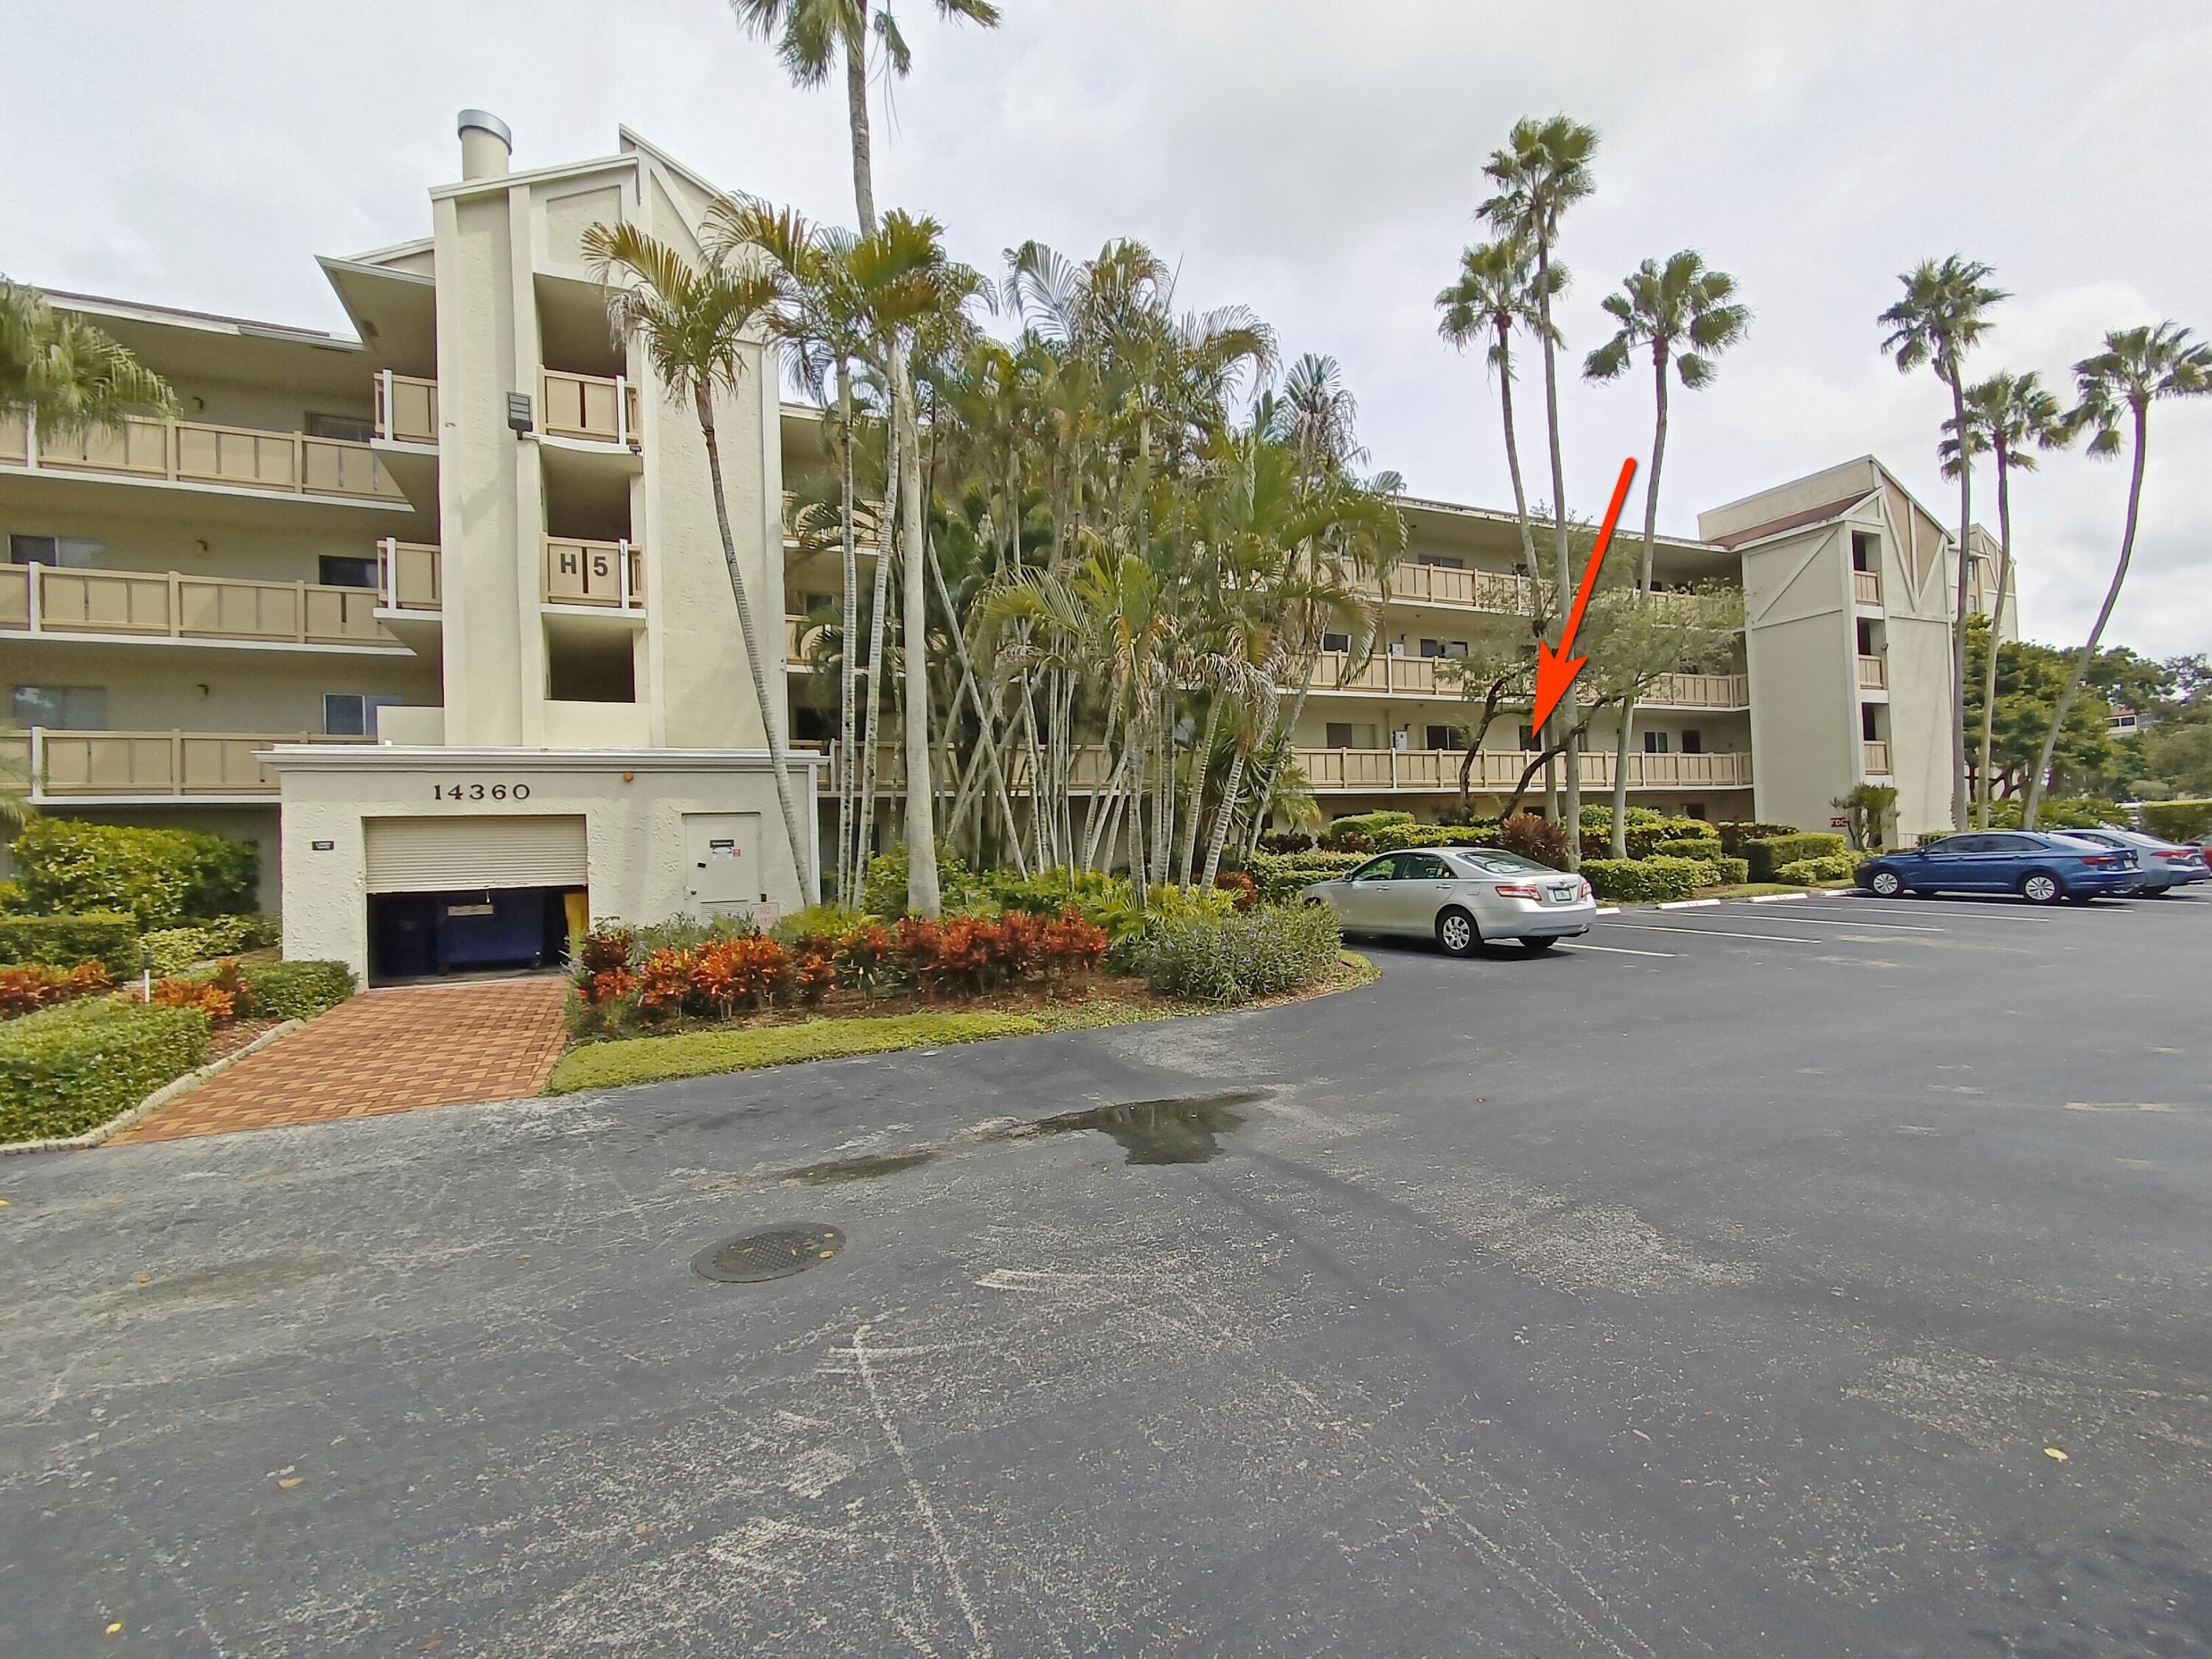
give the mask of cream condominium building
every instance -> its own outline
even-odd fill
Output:
[[[49,813],[209,830],[260,844],[264,903],[283,908],[287,954],[344,960],[374,981],[556,960],[580,917],[779,913],[818,896],[817,864],[787,846],[722,557],[696,419],[665,401],[639,353],[614,346],[580,243],[591,224],[624,220],[690,249],[715,188],[625,129],[612,157],[515,173],[503,125],[470,111],[460,118],[461,181],[430,190],[430,235],[396,247],[322,262],[356,337],[57,292],[48,298],[115,335],[177,390],[180,416],[57,441],[0,422],[0,672],[35,805]],[[1639,715],[1630,800],[1696,816],[1826,823],[1832,800],[1861,781],[1896,783],[1902,833],[1948,826],[1948,639],[1954,550],[1935,519],[1869,458],[1704,514],[1698,540],[1662,540],[1656,580],[1741,583],[1748,620],[1737,648],[1658,687]],[[1384,605],[1382,647],[1369,663],[1325,653],[1296,737],[1317,799],[1333,814],[1394,805],[1428,819],[1456,798],[1463,704],[1437,673],[1479,611],[1517,609],[1519,534],[1510,514],[1412,500],[1412,549]],[[806,618],[837,591],[834,559],[799,557],[783,527],[784,478],[822,464],[817,412],[778,403],[775,364],[757,351],[717,418],[740,566],[751,592],[784,595],[787,676],[771,684],[801,740],[827,733],[799,647]],[[1524,733],[1508,716],[1486,738],[1471,785],[1493,805],[1525,765]],[[801,745],[793,761],[820,844],[830,756]],[[1587,799],[1610,787],[1613,744],[1601,730],[1583,760]],[[1976,544],[1974,593],[1985,593],[1989,548]]]

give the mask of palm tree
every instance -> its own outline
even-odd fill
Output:
[[[696,265],[632,223],[591,225],[581,240],[587,266],[604,284],[611,328],[618,343],[635,339],[641,345],[665,396],[673,403],[689,398],[702,434],[720,539],[757,702],[762,713],[781,808],[802,887],[808,886],[815,851],[805,830],[792,785],[780,700],[769,695],[769,669],[734,544],[719,449],[714,404],[717,394],[734,392],[744,374],[746,356],[779,296],[776,279],[763,271],[742,271],[714,257]],[[783,674],[781,647],[773,664],[779,681]]]
[[[1648,350],[1654,372],[1656,418],[1654,442],[1647,474],[1643,537],[1637,589],[1639,605],[1650,595],[1653,564],[1656,507],[1668,430],[1669,365],[1686,390],[1700,389],[1715,376],[1714,358],[1744,338],[1751,313],[1736,300],[1734,277],[1707,267],[1698,252],[1684,249],[1662,264],[1649,258],[1625,279],[1622,289],[1601,302],[1620,325],[1613,338],[1587,356],[1583,376],[1592,381],[1610,381],[1623,374],[1638,350]],[[1626,858],[1628,759],[1637,702],[1632,687],[1624,695],[1618,727],[1609,853],[1615,859]]]
[[[1480,208],[1480,216],[1501,232],[1524,239],[1533,250],[1552,477],[1557,581],[1554,629],[1563,628],[1573,589],[1558,403],[1555,331],[1552,314],[1553,300],[1566,286],[1567,272],[1553,260],[1559,219],[1565,210],[1589,196],[1595,187],[1589,164],[1599,143],[1595,131],[1562,114],[1540,120],[1526,117],[1513,126],[1507,146],[1493,153],[1483,169],[1499,191]],[[1571,730],[1565,750],[1569,862],[1578,865],[1580,791],[1578,739]],[[1559,717],[1573,725],[1571,690]]]
[[[1891,331],[1883,342],[1883,353],[1893,356],[1900,374],[1929,364],[1952,393],[1954,430],[1966,430],[1963,357],[1990,326],[1985,313],[2008,295],[1988,284],[1991,267],[1954,254],[1939,262],[1926,261],[1900,278],[1905,295],[1876,319]],[[1971,452],[1960,459],[1960,510],[1953,628],[1953,828],[1964,826],[1968,813],[1965,734],[1966,608],[1968,575],[1967,540],[1972,520]]]
[[[2038,374],[2031,372],[2020,375],[2002,373],[1966,389],[1964,400],[1967,426],[1963,434],[1954,431],[1942,445],[1945,476],[1954,476],[1972,453],[1993,453],[1996,459],[2000,538],[1998,573],[1990,617],[1990,637],[1985,658],[1975,804],[1977,828],[1989,827],[1992,789],[1993,723],[2002,620],[2013,571],[2008,483],[2013,471],[2033,471],[2038,464],[2032,449],[2056,449],[2070,443],[2075,433],[2054,396],[2041,386]]]
[[[1466,248],[1456,282],[1438,293],[1436,302],[1443,315],[1437,329],[1441,337],[1461,350],[1486,337],[1486,362],[1498,377],[1505,448],[1515,499],[1524,566],[1533,574],[1538,565],[1520,462],[1512,402],[1512,334],[1518,329],[1534,332],[1542,328],[1542,314],[1537,301],[1532,252],[1527,242],[1515,235]]]
[[[877,35],[890,73],[903,77],[910,70],[911,52],[886,0],[871,15],[869,0],[731,0],[732,10],[745,32],[772,41],[794,85],[809,88],[824,84],[842,58],[845,76],[856,208],[863,239],[873,238],[878,230],[872,175],[866,64],[869,33]],[[927,761],[927,696],[918,684],[908,686],[907,839],[910,908],[932,918],[942,908],[936,859],[933,802],[927,769],[915,770],[915,761]],[[908,616],[918,646],[925,596],[923,556],[917,533],[904,538],[902,573]],[[902,350],[895,345],[889,368],[893,437],[911,436],[915,420],[910,381]],[[932,0],[939,16],[994,27],[1000,14],[991,0]],[[921,514],[918,501],[906,517],[917,526]],[[923,654],[918,648],[905,659],[912,668]]]
[[[165,381],[139,363],[133,354],[107,334],[72,315],[54,311],[37,289],[0,278],[0,416],[23,416],[42,434],[118,428],[131,415],[162,415],[173,412],[176,400]]]
[[[2212,394],[2212,344],[2194,341],[2191,331],[2167,322],[2106,333],[2104,349],[2074,366],[2080,399],[2069,419],[2094,431],[2087,447],[2093,456],[2117,455],[2123,446],[2122,426],[2127,424],[2132,446],[2131,478],[2120,552],[2103,604],[2057,700],[2024,804],[2022,826],[2033,830],[2057,744],[2121,592],[2131,558],[2145,467],[2149,410],[2156,400]]]

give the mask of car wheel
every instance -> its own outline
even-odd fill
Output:
[[[1518,941],[1523,949],[1532,952],[1543,952],[1552,949],[1559,942],[1556,935],[1538,937],[1524,937]]]
[[[1437,920],[1435,931],[1438,945],[1449,955],[1461,958],[1473,954],[1481,942],[1479,929],[1472,915],[1464,909],[1454,906],[1441,912]]]
[[[2038,905],[2054,904],[2065,896],[2063,885],[2056,877],[2045,872],[2032,872],[2021,879],[2018,890],[2021,896]]]
[[[1904,884],[1899,876],[1893,871],[1885,870],[1876,872],[1869,880],[1869,888],[1875,896],[1888,898],[1899,896],[1904,891]]]

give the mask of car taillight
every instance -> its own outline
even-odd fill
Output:
[[[1499,884],[1495,886],[1495,892],[1501,896],[1540,902],[1543,896],[1540,889],[1532,885]]]
[[[1589,898],[1594,896],[1594,886],[1585,878],[1578,878],[1579,897]]]
[[[2161,859],[2173,862],[2186,863],[2198,860],[2201,855],[2192,851],[2183,850],[2160,851],[2157,855]]]
[[[2120,856],[2113,854],[2086,855],[2082,861],[2088,866],[2095,867],[2110,867],[2120,864]]]

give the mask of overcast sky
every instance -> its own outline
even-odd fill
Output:
[[[999,30],[939,25],[922,0],[902,3],[915,68],[877,107],[878,199],[937,215],[958,256],[995,275],[1003,250],[1031,235],[1077,256],[1117,235],[1140,238],[1180,265],[1180,304],[1249,303],[1276,326],[1285,351],[1334,354],[1357,395],[1374,466],[1400,470],[1417,495],[1510,504],[1492,386],[1435,337],[1433,298],[1475,229],[1481,163],[1519,116],[1565,111],[1599,129],[1598,191],[1563,229],[1577,283],[1563,317],[1571,366],[1604,337],[1596,301],[1641,258],[1692,246],[1739,279],[1756,320],[1710,390],[1676,399],[1661,506],[1662,527],[1692,533],[1698,511],[1870,450],[1947,521],[1958,513],[1932,455],[1948,398],[1929,373],[1901,377],[1880,354],[1875,319],[1914,261],[1958,251],[1990,263],[2012,295],[1969,372],[2037,369],[2062,392],[2105,330],[2167,318],[2212,329],[2207,172],[2212,172],[2212,12],[2187,3],[1902,3],[1475,5],[1437,0],[1006,0]],[[608,154],[623,122],[719,183],[849,222],[851,181],[841,95],[792,89],[764,46],[740,36],[721,0],[219,1],[213,7],[15,0],[1,28],[14,61],[83,68],[37,110],[18,99],[0,185],[0,269],[22,281],[339,330],[346,324],[313,262],[428,234],[427,186],[458,174],[454,111],[478,105],[511,123],[520,168]],[[2155,412],[2142,532],[2110,641],[2159,655],[2212,649],[2212,399]],[[2118,551],[2127,471],[2077,453],[2053,457],[2014,490],[2025,632],[2068,644],[2085,634]],[[1594,516],[1622,455],[1650,450],[1649,379],[1562,386],[1571,500]],[[1540,441],[1540,397],[1528,379],[1523,453]],[[1985,479],[1976,516],[1996,525]]]

